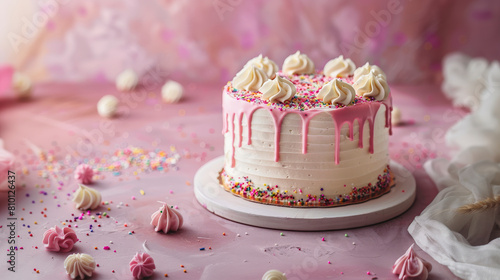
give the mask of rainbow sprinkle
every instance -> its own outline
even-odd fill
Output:
[[[281,72],[276,74],[291,81],[295,85],[297,93],[290,101],[280,102],[276,103],[261,99],[262,93],[243,90],[238,90],[232,87],[231,82],[227,83],[224,89],[226,93],[237,100],[241,100],[259,105],[263,105],[271,107],[272,109],[285,110],[298,110],[303,111],[318,108],[331,108],[333,109],[345,107],[345,105],[339,104],[333,104],[325,103],[316,97],[316,95],[324,85],[334,79],[334,78],[324,75],[320,72],[310,75],[287,75]],[[373,101],[373,98],[367,98],[356,96],[353,104],[349,104],[349,106]],[[343,81],[352,84],[352,78],[342,78]]]
[[[173,145],[169,150],[160,150],[162,149],[147,150],[142,148],[130,146],[126,148],[117,150],[111,154],[105,154],[101,157],[94,157],[78,161],[74,160],[69,155],[57,161],[53,151],[49,151],[51,161],[43,160],[36,162],[32,161],[33,169],[37,170],[39,176],[50,182],[56,181],[59,189],[64,186],[65,182],[69,177],[73,177],[73,171],[76,166],[83,162],[92,166],[98,175],[104,173],[109,173],[115,176],[120,176],[126,170],[132,169],[134,177],[140,173],[159,172],[166,172],[173,169],[178,169],[177,164],[182,156]],[[145,195],[144,190],[141,190],[141,195]]]
[[[254,186],[253,182],[246,176],[236,179],[228,175],[224,169],[220,172],[220,178],[222,187],[233,194],[254,201],[269,204],[285,206],[302,207],[326,207],[346,205],[365,201],[372,198],[377,197],[389,191],[394,182],[395,178],[391,174],[389,165],[380,176],[379,174],[377,183],[373,185],[371,183],[360,188],[352,187],[350,192],[345,194],[340,194],[335,197],[327,197],[323,194],[318,196],[310,194],[306,194],[306,198],[296,199],[294,195],[290,194],[286,191],[280,191],[278,186],[272,186],[264,185],[263,188]]]

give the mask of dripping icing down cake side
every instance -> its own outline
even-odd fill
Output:
[[[389,166],[388,144],[391,127],[392,98],[383,72],[378,66],[368,64],[356,69],[353,62],[341,56],[328,62],[322,71],[314,70],[314,64],[306,55],[298,52],[286,59],[280,72],[276,64],[267,58],[260,56],[249,61],[233,80],[223,88],[223,124],[225,163],[219,177],[222,187],[233,194],[255,202],[294,207],[328,207],[363,202],[387,193],[394,182]],[[269,73],[275,73],[272,80]]]

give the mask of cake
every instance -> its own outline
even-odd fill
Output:
[[[249,61],[223,89],[223,125],[225,164],[219,175],[219,180],[222,187],[233,194],[258,203],[295,207],[330,207],[363,202],[380,196],[390,191],[394,181],[389,165],[388,143],[391,132],[391,121],[392,99],[384,72],[379,67],[367,63],[357,69],[352,61],[341,56],[329,61],[322,71],[315,70],[314,64],[308,56],[298,52],[285,59],[281,70],[277,69],[276,63],[261,55]]]

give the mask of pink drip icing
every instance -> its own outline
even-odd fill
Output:
[[[241,147],[242,145],[242,119],[243,113],[239,113],[238,116],[237,120],[239,127],[239,131],[240,131],[238,147]]]
[[[301,113],[302,125],[302,153],[305,154],[307,153],[307,148],[308,136],[307,138],[309,127],[309,121],[307,118],[308,115],[306,114],[302,115]]]
[[[224,119],[223,128],[222,132],[223,134],[228,132],[228,120],[229,118],[227,113],[226,112]]]
[[[392,115],[393,107],[386,103],[384,103],[384,104],[386,108],[386,123],[385,127],[389,127],[389,134],[392,135]],[[392,103],[392,97],[388,97],[391,99],[391,105]]]
[[[343,123],[338,121],[336,121],[334,122],[335,128],[335,164],[339,164],[340,158],[340,136],[340,131]],[[333,114],[332,117],[333,119]]]
[[[234,167],[235,165],[235,144],[234,146],[235,138],[235,134],[234,127],[235,127],[234,123],[235,113],[232,113],[231,116],[231,131],[232,137],[231,135],[231,140],[232,146],[231,144],[232,150],[231,155],[231,167]],[[241,134],[241,131],[240,132]]]
[[[253,115],[253,113],[259,108],[257,107],[253,107],[253,109],[249,111],[247,115],[246,114],[247,120],[247,131],[248,139],[247,144],[250,145],[252,144],[251,138],[252,132],[251,127],[251,123]]]
[[[240,133],[238,147],[242,146],[242,117],[244,114],[247,118],[248,139],[247,144],[251,145],[251,123],[254,112],[258,109],[266,109],[272,116],[275,129],[275,161],[279,162],[281,126],[284,118],[288,113],[299,114],[302,120],[302,153],[306,155],[307,149],[309,124],[312,118],[318,114],[324,112],[329,113],[334,121],[335,131],[335,163],[339,165],[340,159],[340,134],[342,126],[347,123],[349,127],[349,135],[351,142],[354,138],[354,120],[358,120],[359,132],[359,148],[363,148],[363,134],[365,122],[368,121],[370,134],[369,141],[369,152],[374,153],[373,140],[375,117],[381,104],[386,107],[386,118],[385,127],[389,127],[389,133],[392,134],[391,116],[392,106],[392,96],[381,102],[368,102],[354,105],[344,108],[334,109],[330,111],[313,109],[304,111],[289,109],[285,110],[271,107],[266,105],[258,105],[248,102],[240,101],[230,96],[226,93],[223,98],[223,106],[225,113],[224,127],[223,132],[228,133],[228,121],[231,121],[232,144],[231,157],[231,167],[234,167],[235,163],[234,152],[235,154],[235,137],[234,124],[235,116],[238,115],[239,133]]]
[[[298,111],[300,112],[300,116],[302,120],[302,153],[305,154],[307,153],[308,135],[309,128],[310,122],[316,115],[322,112],[323,111],[311,111],[313,110],[305,112],[306,111]]]
[[[349,136],[351,141],[353,141],[354,137],[354,125],[352,124],[353,125],[349,125]]]
[[[274,124],[275,128],[275,161],[278,162],[279,160],[280,144],[279,146],[280,141],[281,129],[282,122],[284,118],[289,112],[276,109],[269,109],[269,111],[273,117]]]

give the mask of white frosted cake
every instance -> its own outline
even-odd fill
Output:
[[[260,56],[249,61],[233,80],[226,85],[223,91],[224,146],[225,164],[219,178],[222,186],[228,191],[243,198],[261,203],[297,207],[328,207],[362,202],[380,196],[389,191],[393,182],[389,166],[388,141],[391,130],[390,112],[392,108],[390,92],[385,75],[379,67],[367,64],[357,69],[352,61],[341,56],[328,62],[322,71],[316,71],[313,62],[305,55],[297,52],[286,59],[280,72],[275,62]]]

